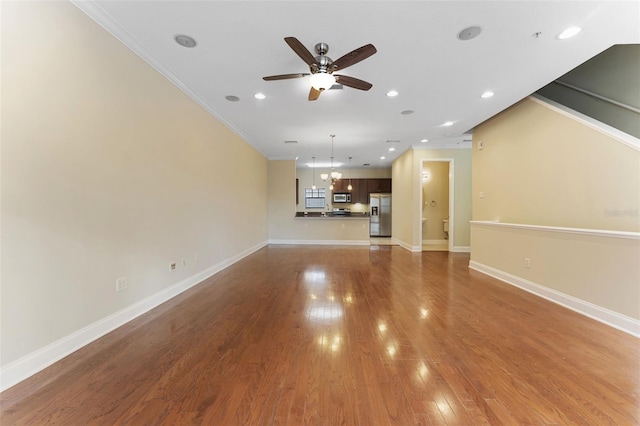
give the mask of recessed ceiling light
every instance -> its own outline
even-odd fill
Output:
[[[458,33],[457,37],[459,40],[466,41],[470,40],[476,37],[482,32],[482,28],[478,26],[471,26],[462,30]]]
[[[412,110],[405,110],[401,111],[401,114],[404,115],[409,115],[414,113],[416,111]]]
[[[494,94],[492,91],[484,91],[486,92],[482,93],[481,98],[489,98],[495,95]]]
[[[174,40],[180,45],[184,47],[191,48],[195,47],[198,43],[192,37],[185,35],[180,35],[180,34],[174,36]]]
[[[448,121],[442,124],[442,126],[444,126],[448,127],[453,125],[455,123],[452,121]]]
[[[381,156],[380,158],[381,160],[385,160],[387,158],[385,156]]]
[[[576,35],[581,31],[581,27],[569,27],[560,33],[557,37],[558,39],[562,40],[570,38]]]
[[[236,102],[240,100],[240,98],[234,95],[229,95],[225,96],[225,99],[231,102]]]
[[[392,147],[387,150],[390,152],[396,151],[395,150],[395,148]]]
[[[398,92],[394,90],[390,90],[386,95],[389,97],[394,97],[398,95]]]
[[[425,143],[428,142],[428,139],[424,139],[420,140],[421,143]]]
[[[261,100],[266,98],[266,96],[262,93],[257,93],[253,96],[257,99]]]

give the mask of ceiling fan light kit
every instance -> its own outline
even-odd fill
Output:
[[[331,88],[336,81],[336,79],[333,75],[323,72],[319,72],[315,74],[312,74],[309,78],[312,87],[319,91],[323,91]]]
[[[334,76],[334,71],[341,70],[357,63],[376,53],[376,49],[372,44],[368,44],[352,51],[344,55],[335,61],[326,55],[329,49],[328,43],[316,43],[315,50],[318,55],[314,57],[312,53],[298,40],[294,37],[285,37],[285,41],[290,47],[309,67],[309,73],[285,74],[262,77],[264,81],[270,81],[297,78],[309,76],[311,86],[308,98],[309,101],[314,101],[318,99],[322,91],[329,90],[335,83],[360,90],[367,91],[372,87],[371,83],[353,77],[336,74]]]

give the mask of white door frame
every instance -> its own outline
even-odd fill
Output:
[[[420,241],[420,246],[422,249],[422,228],[423,224],[422,217],[422,209],[424,208],[424,204],[422,186],[422,174],[426,163],[431,162],[449,162],[449,204],[448,208],[449,212],[449,228],[448,251],[452,253],[454,246],[453,242],[454,240],[454,234],[455,226],[454,215],[455,209],[454,203],[455,199],[454,184],[454,158],[431,158],[429,159],[422,159],[421,161],[418,178],[420,183],[420,213],[419,217]]]

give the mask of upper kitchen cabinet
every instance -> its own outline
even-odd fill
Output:
[[[356,203],[369,204],[368,195],[368,190],[367,179],[353,179],[352,182],[353,189],[352,190],[352,202]]]
[[[336,182],[334,185],[333,193],[351,193],[351,203],[355,204],[357,203],[368,204],[368,194],[367,179],[351,179],[352,190],[349,190],[348,188],[350,181],[349,179],[343,179]]]
[[[367,193],[391,193],[391,179],[378,178],[380,179],[367,179]]]
[[[340,180],[335,182],[334,185],[333,191],[334,193],[339,192],[349,192],[347,188],[349,183],[348,184],[348,180],[342,179]]]
[[[333,193],[347,192],[351,193],[351,203],[356,204],[356,203],[369,204],[369,193],[391,193],[391,178],[374,178],[372,179],[351,179],[352,190],[348,191],[349,179],[342,179],[334,184]]]

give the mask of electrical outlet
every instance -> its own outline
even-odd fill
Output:
[[[194,256],[194,263],[198,263],[199,257],[199,253],[195,253]]]
[[[177,265],[176,263],[171,263],[170,266],[170,270],[172,271],[176,269]]]
[[[485,198],[485,194],[482,190],[480,193],[479,191],[479,198]]]
[[[116,279],[116,283],[115,287],[117,293],[118,292],[125,290],[127,287],[127,279],[126,277],[123,277]]]
[[[185,258],[182,258],[181,260],[181,264],[183,267],[187,265]]]
[[[527,257],[528,258],[524,258],[524,264],[525,268],[529,269],[531,266],[531,259]]]

